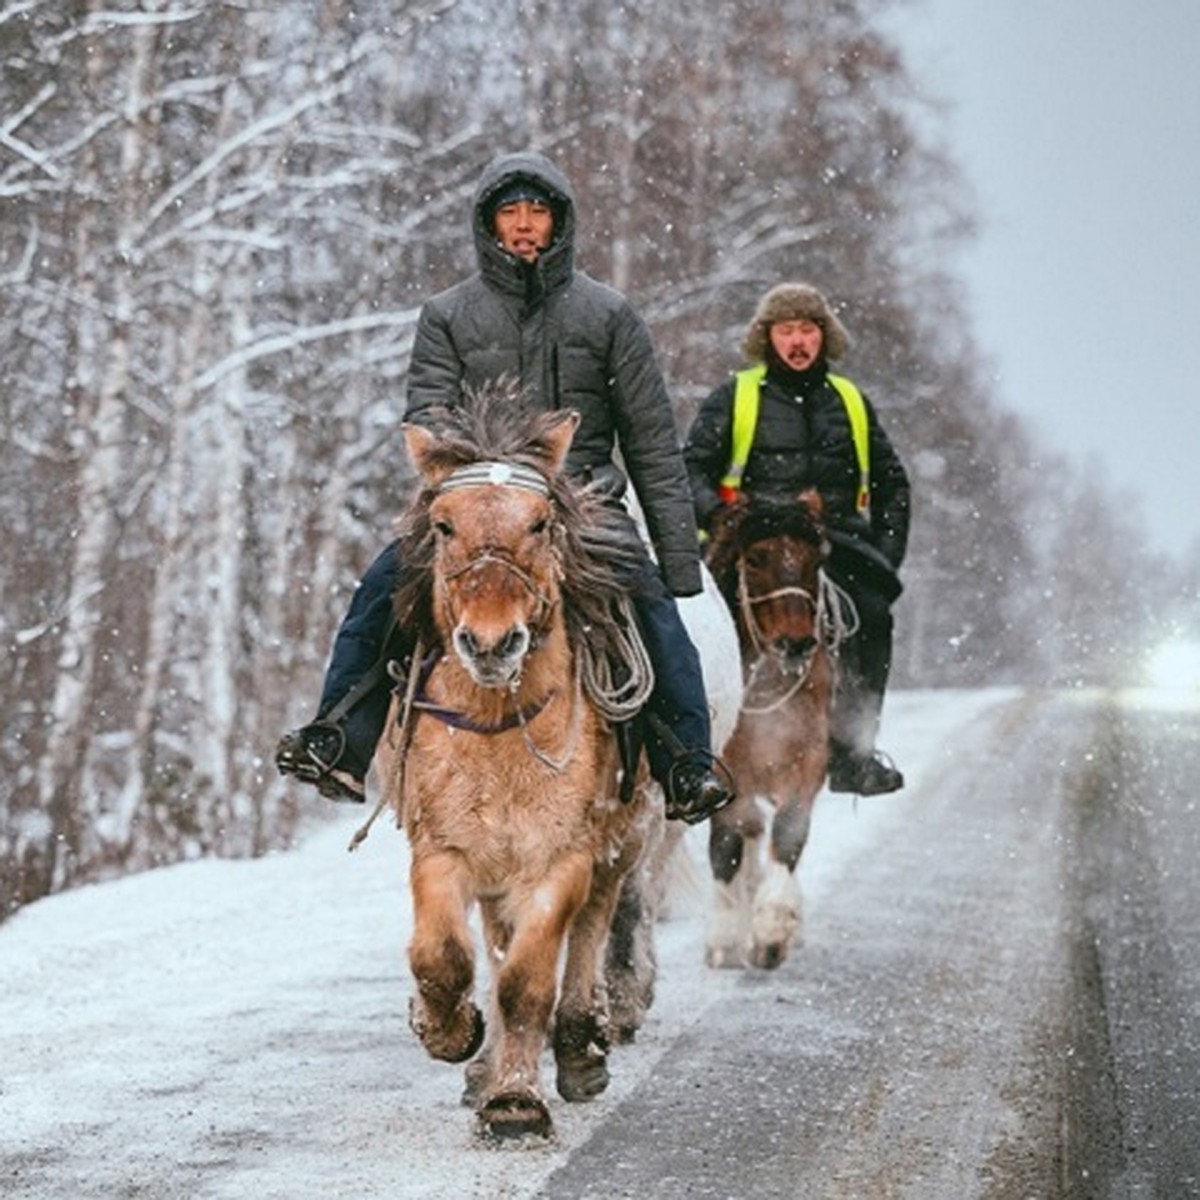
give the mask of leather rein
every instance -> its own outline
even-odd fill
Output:
[[[751,595],[746,579],[744,559],[739,557],[737,594],[740,618],[757,656],[747,670],[745,696],[742,712],[749,715],[767,715],[785,706],[809,681],[818,650],[825,652],[836,662],[838,646],[857,630],[858,618],[852,600],[823,570],[819,570],[816,596],[808,589],[795,585],[788,585],[757,595]],[[813,613],[814,636],[811,644],[801,655],[790,655],[770,644],[761,630],[754,612],[755,606],[786,597],[797,597],[809,605]],[[782,693],[758,703],[750,702],[760,684],[759,674],[767,663],[771,663],[785,680],[790,679]]]
[[[410,708],[429,715],[451,727],[483,735],[494,735],[520,727],[527,747],[539,761],[560,772],[574,755],[580,726],[580,679],[577,665],[570,735],[565,753],[556,759],[551,757],[533,742],[526,726],[557,696],[559,688],[552,688],[541,698],[508,713],[495,722],[481,722],[458,710],[437,703],[428,695],[427,686],[443,654],[441,647],[437,647],[424,658],[414,687],[411,691]],[[439,486],[438,493],[479,486],[517,487],[549,498],[549,484],[541,473],[526,465],[500,462],[481,462],[465,466],[451,473]],[[509,556],[492,547],[487,547],[460,567],[441,576],[441,586],[491,565],[498,565],[518,580],[536,601],[538,610],[531,624],[529,650],[535,650],[540,643],[551,618],[556,602],[540,587],[535,579]],[[508,687],[515,697],[520,681],[519,675]],[[406,723],[410,714],[406,711],[403,718]]]

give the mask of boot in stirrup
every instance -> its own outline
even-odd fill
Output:
[[[363,779],[342,763],[346,749],[345,733],[341,726],[332,722],[319,720],[283,735],[276,749],[275,762],[279,772],[314,786],[322,796],[335,801],[361,803],[365,801],[365,785]]]

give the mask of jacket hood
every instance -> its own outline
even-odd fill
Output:
[[[572,271],[575,228],[575,202],[571,186],[565,175],[547,157],[532,151],[498,155],[484,169],[475,188],[472,212],[472,228],[480,269],[488,282],[505,290],[525,289],[523,272],[527,266],[500,248],[491,222],[493,198],[517,180],[531,181],[549,194],[554,218],[553,242],[538,258],[537,266],[546,286],[569,277]]]

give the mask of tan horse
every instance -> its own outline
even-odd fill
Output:
[[[723,754],[736,779],[738,800],[712,818],[709,848],[715,891],[705,956],[712,967],[751,965],[771,969],[783,962],[802,928],[802,901],[796,870],[808,836],[813,805],[827,773],[829,714],[837,645],[846,633],[847,601],[821,571],[829,550],[822,526],[820,497],[808,491],[797,500],[785,503],[755,499],[734,508],[714,527],[707,560],[737,623],[746,683],[737,727]],[[773,813],[765,856],[762,851],[764,803]]]
[[[402,529],[401,549],[412,578],[396,595],[398,613],[431,650],[410,684],[397,724],[408,744],[385,777],[409,838],[414,929],[408,955],[415,984],[410,1023],[431,1056],[454,1063],[479,1055],[468,1071],[468,1091],[484,1134],[495,1139],[552,1133],[552,1120],[540,1083],[540,1057],[551,1033],[559,1094],[569,1100],[590,1100],[608,1085],[607,1053],[611,1040],[630,1039],[651,999],[653,956],[628,949],[638,930],[611,931],[618,906],[645,935],[650,910],[632,894],[663,827],[662,805],[641,771],[630,795],[621,796],[618,747],[593,681],[599,659],[619,654],[629,626],[618,605],[620,539],[601,499],[572,489],[560,472],[578,421],[574,413],[538,415],[514,435],[513,396],[482,397],[472,406],[446,414],[439,436],[417,426],[405,427],[406,446],[423,484]],[[486,1021],[474,999],[476,964],[470,920],[478,904],[492,978]],[[614,1018],[607,999],[618,994],[625,1009]],[[611,934],[624,953],[606,956]]]

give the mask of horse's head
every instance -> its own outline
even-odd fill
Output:
[[[809,490],[790,500],[755,497],[733,508],[714,529],[710,558],[713,573],[735,614],[744,643],[755,653],[769,652],[787,661],[805,660],[816,647],[820,637],[821,568],[830,550],[823,527],[821,498],[816,491]]]
[[[475,683],[486,688],[513,687],[519,679],[527,656],[545,633],[558,607],[562,572],[557,514],[551,483],[560,470],[579,419],[575,412],[566,412],[546,418],[535,452],[510,461],[457,461],[435,434],[412,424],[404,429],[409,456],[425,482],[432,561],[432,615],[445,645],[451,647]]]

